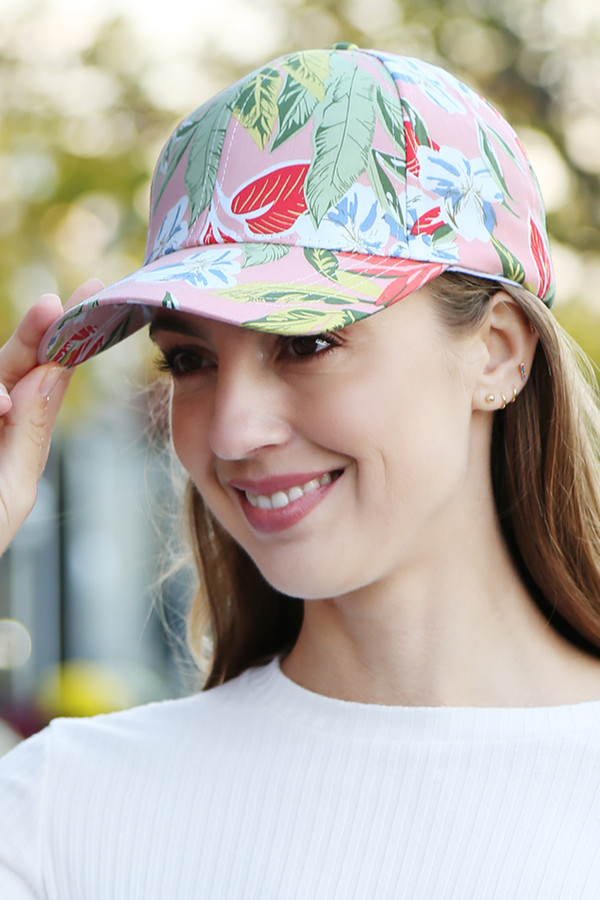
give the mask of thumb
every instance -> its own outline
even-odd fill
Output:
[[[0,490],[6,514],[13,534],[31,510],[37,494],[37,483],[41,475],[49,454],[51,431],[69,378],[60,367],[49,365],[35,368],[19,381],[10,394],[11,408],[0,421]]]

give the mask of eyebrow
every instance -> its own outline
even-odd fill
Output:
[[[149,333],[151,340],[156,341],[156,331],[180,334],[202,338],[206,338],[206,333],[202,328],[200,324],[180,317],[175,315],[162,315],[158,314],[152,321],[149,328]]]

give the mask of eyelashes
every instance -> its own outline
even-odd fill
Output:
[[[214,364],[206,354],[197,347],[190,347],[176,345],[172,347],[160,350],[160,354],[156,362],[157,369],[170,375],[175,378],[181,378],[199,371],[214,368]]]
[[[327,332],[323,334],[294,336],[276,336],[273,357],[276,362],[281,363],[302,364],[319,361],[323,357],[328,356],[342,345],[342,336],[335,333]],[[197,344],[176,344],[170,347],[161,348],[156,364],[158,371],[168,373],[174,378],[183,378],[195,374],[202,374],[215,369],[218,365],[214,355]]]
[[[321,334],[302,336],[285,337],[281,338],[283,345],[284,351],[290,355],[299,359],[303,359],[310,358],[324,354],[341,345],[340,337],[330,332]]]

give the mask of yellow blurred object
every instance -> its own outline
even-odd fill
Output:
[[[139,701],[136,691],[127,682],[120,673],[105,665],[85,660],[73,660],[47,670],[42,677],[37,693],[38,703],[49,719],[60,716],[75,717],[85,717],[127,708],[136,705]]]

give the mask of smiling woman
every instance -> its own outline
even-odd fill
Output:
[[[189,613],[189,642],[204,673],[204,690],[192,697],[80,722],[57,721],[0,763],[0,894],[15,898],[228,898],[518,898],[597,897],[600,835],[595,811],[600,735],[600,420],[591,373],[550,312],[555,287],[538,185],[517,136],[494,108],[450,75],[421,61],[339,45],[276,59],[218,95],[180,123],[161,155],[153,182],[146,262],[138,271],[112,286],[84,285],[63,312],[58,297],[42,297],[1,352],[0,539],[5,546],[30,508],[68,370],[149,323],[160,370],[171,385],[171,444],[189,477],[185,506],[200,585]]]

